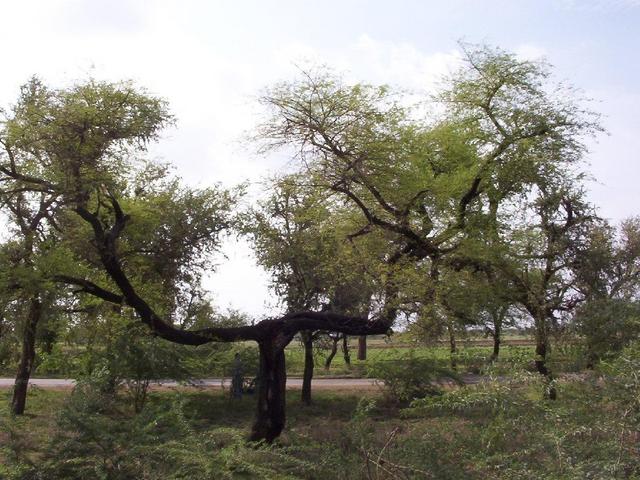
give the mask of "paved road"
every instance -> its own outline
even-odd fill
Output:
[[[313,378],[312,385],[319,388],[328,388],[342,389],[346,388],[363,389],[367,389],[375,387],[376,383],[375,379],[357,378]],[[42,388],[72,388],[76,382],[72,379],[49,379],[35,378],[30,380],[30,385],[35,385]],[[227,388],[231,386],[231,379],[211,378],[207,379],[194,380],[189,382],[195,386],[218,388],[224,387]],[[293,377],[287,379],[287,388],[301,388],[302,384],[302,379]],[[0,388],[12,387],[14,384],[14,378],[0,378]],[[154,384],[161,387],[174,387],[180,385],[174,381],[162,381]]]
[[[317,377],[312,380],[312,386],[317,389],[344,389],[365,390],[375,388],[378,386],[376,379],[362,378],[329,378]],[[62,379],[34,378],[30,380],[30,384],[43,388],[72,388],[76,381],[72,379]],[[190,383],[195,386],[215,388],[229,388],[232,381],[228,378],[207,378],[209,379],[192,380]],[[302,387],[302,378],[298,377],[289,377],[287,380],[287,388],[298,389]],[[466,384],[472,384],[479,383],[482,377],[477,375],[463,374],[460,379]],[[14,386],[14,378],[0,378],[0,389]],[[158,387],[175,387],[179,385],[176,381],[162,381],[152,384]]]

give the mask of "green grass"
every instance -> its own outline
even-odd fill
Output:
[[[417,346],[412,348],[405,346],[395,346],[377,338],[370,342],[365,362],[357,360],[356,339],[350,347],[351,365],[346,364],[341,349],[335,356],[328,371],[324,366],[329,350],[316,349],[314,354],[315,362],[314,376],[318,377],[329,376],[367,377],[372,366],[379,362],[398,361],[411,350],[416,357],[431,360],[443,368],[449,367],[451,357],[447,346]],[[235,352],[241,352],[245,361],[245,371],[248,377],[257,369],[257,346],[252,343],[231,344],[207,351],[202,348],[194,351],[184,357],[184,365],[192,374],[194,378],[230,376],[232,369]],[[507,373],[515,367],[520,368],[532,365],[535,354],[532,346],[506,345],[502,347],[498,361],[490,365],[492,347],[482,346],[466,346],[462,343],[455,357],[459,373],[484,373],[489,365],[494,373]],[[69,361],[58,361],[50,360],[38,365],[33,376],[54,378],[69,377],[77,377],[83,369]],[[556,351],[551,358],[551,367],[556,371],[574,371],[581,368],[579,352],[568,351]],[[288,375],[301,376],[304,369],[304,352],[299,342],[292,342],[285,352]],[[0,374],[11,377],[14,373],[14,368],[7,368]],[[78,352],[74,350],[72,357],[78,357]]]
[[[329,370],[325,370],[324,363],[326,352],[321,351],[316,353],[316,366],[314,370],[314,376],[321,376],[334,375],[341,376],[366,377],[374,364],[378,362],[398,361],[411,350],[417,358],[430,359],[443,368],[450,366],[450,354],[447,347],[438,346],[418,347],[412,348],[391,346],[383,348],[368,348],[366,361],[360,361],[356,359],[356,349],[351,349],[351,366],[346,365],[341,351],[336,355]],[[492,351],[491,347],[466,347],[462,346],[455,358],[460,372],[480,373],[488,367]],[[534,357],[534,349],[530,346],[506,346],[501,349],[499,360],[492,367],[494,371],[500,368],[505,372],[512,369],[514,365],[521,366],[532,361]],[[304,369],[304,350],[295,344],[286,349],[287,370],[290,375],[301,375]]]
[[[314,404],[308,407],[301,404],[296,391],[288,392],[288,425],[276,446],[255,449],[244,442],[254,414],[254,399],[247,396],[234,402],[218,390],[154,391],[143,413],[136,416],[122,397],[104,411],[87,410],[84,400],[68,404],[69,391],[30,390],[27,416],[13,419],[7,415],[8,390],[2,392],[0,452],[0,478],[14,479],[41,478],[242,478],[377,479],[412,478],[465,479],[585,479],[640,478],[638,386],[591,377],[581,381],[563,381],[558,385],[559,399],[554,402],[541,400],[541,387],[535,376],[530,381],[465,387],[419,401],[409,408],[398,408],[376,393],[350,393],[314,392]]]

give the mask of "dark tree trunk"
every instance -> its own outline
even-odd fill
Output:
[[[273,340],[268,339],[259,342],[260,361],[257,400],[257,411],[250,438],[251,441],[265,441],[270,443],[279,436],[284,427],[286,418],[285,408],[286,404],[286,372],[284,347],[277,346]]]
[[[367,352],[367,337],[365,336],[359,336],[358,339],[358,348],[357,359],[362,361],[366,360]]]
[[[499,355],[500,350],[501,338],[501,334],[500,330],[496,328],[493,333],[493,351],[491,359],[493,361],[497,359]]]
[[[557,392],[553,383],[554,378],[551,371],[548,367],[547,363],[548,345],[548,340],[546,316],[542,314],[538,314],[535,319],[536,323],[536,347],[535,351],[536,355],[535,361],[536,371],[545,377],[547,383],[545,390],[544,397],[551,400],[555,400],[557,397]]]
[[[302,331],[301,335],[304,347],[305,360],[301,398],[302,402],[307,405],[311,405],[311,385],[313,376],[314,368],[313,345],[313,336],[311,331]]]
[[[457,346],[454,329],[450,321],[447,325],[448,335],[449,335],[450,357],[450,364],[452,369],[457,369],[457,361],[456,357],[457,351]]]
[[[36,331],[37,325],[41,317],[42,307],[39,297],[36,295],[30,299],[28,313],[23,334],[21,357],[16,376],[14,390],[11,405],[11,410],[13,414],[20,415],[24,413],[29,380],[31,375],[35,358],[35,347]]]
[[[492,311],[491,315],[493,319],[493,328],[489,330],[493,339],[493,351],[490,362],[494,361],[498,358],[500,351],[501,340],[502,334],[502,329],[504,322],[508,309],[508,307],[500,307]]]
[[[336,336],[338,337],[332,338],[332,347],[330,352],[328,356],[325,361],[325,370],[329,370],[333,359],[337,353],[338,347],[338,343],[340,339],[340,336]]]
[[[42,351],[47,354],[51,354],[57,339],[57,333],[54,329],[48,328],[42,329],[41,327],[39,335],[39,340],[38,342]]]
[[[348,340],[349,342],[348,336],[345,334],[343,337],[343,343],[342,347],[345,364],[349,367],[351,367],[349,345]]]

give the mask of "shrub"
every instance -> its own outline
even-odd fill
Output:
[[[591,365],[600,360],[605,360],[612,357],[630,343],[640,338],[640,303],[631,301],[611,299],[589,301],[578,310],[575,320],[577,331],[584,339],[586,349],[587,361]]]
[[[384,385],[388,398],[395,403],[406,404],[417,398],[440,394],[442,390],[441,382],[446,379],[459,382],[458,376],[450,370],[437,365],[435,360],[417,357],[414,351],[410,349],[409,353],[402,354],[397,360],[386,360],[373,363],[369,369],[368,376],[379,379]]]
[[[71,480],[91,478],[121,480],[135,478],[145,479],[240,478],[273,479],[289,479],[300,478],[304,472],[314,470],[313,465],[290,454],[288,449],[264,445],[247,445],[245,432],[241,429],[223,428],[196,430],[185,414],[185,400],[181,394],[168,395],[169,402],[152,403],[138,415],[128,415],[114,397],[104,398],[99,381],[82,383],[74,392],[60,416],[57,436],[51,443],[43,461],[31,471],[31,478],[62,478]],[[97,399],[107,400],[100,408]]]
[[[530,402],[523,394],[523,386],[541,383],[540,375],[523,373],[512,378],[508,381],[494,378],[477,384],[451,390],[440,396],[423,398],[412,401],[409,409],[403,410],[403,416],[420,416],[431,413],[479,413],[484,416],[488,413],[494,415],[522,407]]]

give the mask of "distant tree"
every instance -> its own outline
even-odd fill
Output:
[[[623,221],[616,229],[604,221],[591,230],[587,238],[585,253],[575,265],[576,287],[584,299],[574,319],[578,333],[584,337],[586,344],[588,365],[593,366],[595,362],[609,354],[622,350],[627,344],[640,336],[640,219],[635,217]]]

